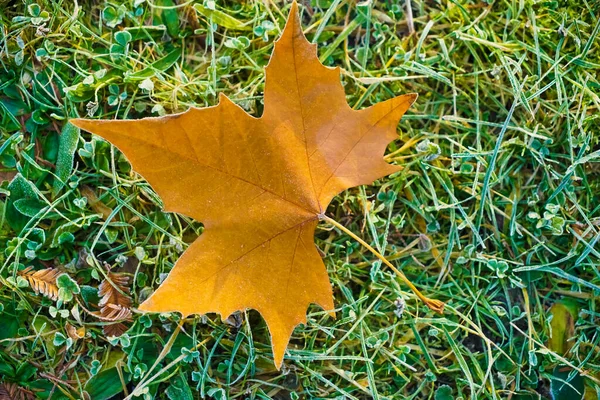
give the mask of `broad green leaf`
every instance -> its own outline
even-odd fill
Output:
[[[40,213],[40,211],[47,207],[47,204],[38,199],[32,198],[25,198],[14,201],[14,205],[15,209],[25,216],[30,217],[34,217]]]
[[[574,322],[577,317],[577,308],[573,305],[569,305],[564,303],[558,302],[551,307],[549,311],[552,316],[552,319],[550,323],[551,332],[551,336],[548,341],[548,345],[549,349],[561,355],[565,354],[572,345],[572,344],[567,341],[574,335]]]
[[[160,18],[163,24],[166,26],[168,34],[172,37],[175,38],[179,37],[179,19],[178,10],[173,0],[155,0],[155,4],[158,6],[164,7],[166,8],[155,8],[155,11]]]
[[[85,390],[93,400],[107,400],[120,393],[123,392],[123,384],[116,368],[111,368],[106,370],[103,370],[89,380],[85,386]],[[127,384],[130,380],[130,375],[123,372],[124,383]]]
[[[435,391],[434,400],[454,400],[454,398],[452,394],[452,389],[450,386],[446,385],[442,385]]]
[[[172,379],[169,387],[167,388],[166,393],[167,397],[171,400],[193,400],[194,398],[190,388],[184,374],[180,373],[178,376]]]
[[[154,76],[156,72],[163,72],[168,69],[178,61],[181,54],[181,49],[175,49],[168,54],[164,57],[158,60],[151,64],[147,67],[141,70],[134,73],[126,73],[124,80],[126,82],[131,82],[137,80],[142,80],[146,78]]]
[[[32,323],[32,326],[35,332],[35,334],[42,338],[43,338],[49,356],[53,357],[56,353],[56,347],[53,342],[52,336],[45,334],[55,328],[52,320],[43,316],[39,315],[35,317]]]
[[[0,315],[0,340],[18,337],[18,329],[22,326],[24,318],[22,312],[15,309],[15,305],[9,302],[5,302],[5,307],[4,311]]]
[[[11,378],[15,376],[15,370],[13,366],[7,361],[0,358],[0,376],[7,377],[11,377]]]
[[[52,189],[53,196],[56,196],[64,186],[73,168],[73,163],[75,152],[77,148],[80,137],[80,129],[68,122],[63,128],[59,138],[59,149],[55,177]]]
[[[229,29],[238,30],[251,30],[252,28],[233,17],[223,12],[216,9],[211,9],[199,4],[195,4],[193,8],[205,17],[212,20],[212,22]]]
[[[19,173],[13,179],[7,187],[10,192],[6,207],[6,219],[10,227],[17,232],[20,232],[30,219],[21,213],[15,206],[15,202],[22,199],[28,199],[39,200],[37,193],[33,184]]]
[[[28,383],[31,379],[37,372],[37,368],[31,364],[27,362],[23,362],[18,365],[15,375],[17,379],[20,383],[24,384]]]
[[[583,377],[577,372],[566,366],[556,366],[552,374],[553,378],[551,381],[551,394],[553,400],[579,400],[583,399],[585,389]]]
[[[159,40],[164,34],[166,30],[166,27],[161,25],[156,26],[146,25],[148,26],[135,27],[125,28],[132,36],[132,41],[141,40]]]
[[[47,379],[39,379],[32,382],[28,383],[28,388],[35,392],[38,399],[57,400],[70,400],[74,397],[70,396],[70,398],[60,391],[56,389],[56,384],[51,381]]]

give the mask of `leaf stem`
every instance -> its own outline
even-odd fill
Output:
[[[442,301],[428,298],[422,294],[408,278],[381,254],[366,242],[347,228],[333,219],[321,213],[320,219],[327,221],[354,239],[371,252],[392,270],[413,292],[421,300],[432,310],[437,313],[443,314],[444,304]]]

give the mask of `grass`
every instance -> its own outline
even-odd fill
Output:
[[[335,199],[327,214],[372,245],[428,296],[447,302],[444,317],[433,314],[365,248],[331,224],[321,223],[315,242],[323,254],[334,289],[337,319],[332,319],[316,307],[309,309],[307,325],[296,329],[281,372],[273,368],[268,332],[258,313],[245,311],[222,323],[214,314],[181,321],[177,314],[144,315],[134,312],[122,337],[110,340],[102,329],[111,323],[94,316],[106,265],[130,277],[127,288],[136,306],[155,289],[187,246],[202,232],[201,224],[184,216],[161,213],[161,201],[115,149],[98,138],[65,128],[68,117],[136,118],[184,111],[189,105],[212,106],[222,91],[255,116],[262,112],[263,70],[290,5],[279,1],[217,2],[217,12],[193,4],[202,2],[165,0],[113,2],[25,0],[0,4],[0,270],[0,391],[47,399],[112,398],[176,399],[197,398],[499,399],[596,399],[600,394],[599,268],[600,208],[599,132],[600,8],[595,0],[501,1],[383,1],[359,3],[343,0],[304,2],[302,19],[308,39],[319,43],[319,58],[327,65],[340,66],[349,104],[358,109],[408,91],[420,93],[419,99],[400,124],[398,141],[390,147],[388,159],[404,166],[403,172],[370,186],[351,189]],[[36,269],[57,268],[66,275],[56,282],[56,297],[38,295],[21,270],[30,265]]]

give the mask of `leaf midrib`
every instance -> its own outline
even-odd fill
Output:
[[[319,216],[319,212],[309,209],[274,192],[256,183],[219,168],[206,164],[201,163],[195,152],[195,147],[191,146],[194,151],[194,157],[189,156],[174,152],[167,147],[160,146],[151,142],[149,142],[139,138],[133,138],[133,139],[141,142],[150,147],[160,150],[169,152],[194,163],[201,167],[207,168],[232,177],[246,183],[256,187],[300,209],[305,212],[315,216]],[[114,135],[121,136],[131,140],[132,137],[117,132],[113,132]],[[190,174],[196,173],[192,168]],[[140,171],[136,168],[135,168],[138,172]],[[187,131],[186,136],[187,138]]]

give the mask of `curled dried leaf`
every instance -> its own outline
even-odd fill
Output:
[[[0,384],[0,400],[32,400],[36,398],[33,392],[21,387],[14,383],[5,382],[5,383]]]
[[[98,316],[103,320],[107,322],[114,322],[103,327],[104,334],[109,337],[112,336],[120,336],[129,328],[120,321],[125,321],[131,319],[131,309],[132,301],[129,295],[129,277],[122,273],[107,272],[107,278],[100,283],[99,291],[100,301],[98,305],[100,309]]]
[[[18,274],[27,280],[30,286],[37,294],[41,294],[55,301],[58,299],[58,287],[56,283],[56,279],[61,273],[58,269],[50,268],[39,270],[34,270],[32,266],[30,266],[23,270],[18,272]]]
[[[101,214],[104,220],[108,220],[113,210],[109,207],[104,204],[96,195],[94,191],[91,187],[83,185],[80,190],[81,194],[86,198],[89,205],[96,213]]]
[[[76,328],[76,327],[68,323],[67,322],[65,327],[67,334],[73,341],[77,341],[85,336],[85,327]]]
[[[105,325],[104,324],[103,331],[105,336],[108,337],[119,337],[125,333],[129,328],[128,326],[121,322],[116,322],[118,323],[112,323]]]

